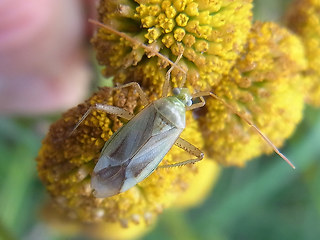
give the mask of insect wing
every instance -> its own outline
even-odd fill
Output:
[[[131,159],[134,154],[151,136],[155,118],[157,113],[155,109],[150,105],[135,116],[126,124],[115,133],[112,136],[106,143],[101,153],[100,159],[105,156],[109,159],[111,165],[119,165]],[[96,169],[106,168],[104,167],[108,166],[104,164],[100,167],[99,161],[95,168]]]
[[[94,168],[91,185],[95,192],[96,197],[108,197],[124,191],[128,189],[144,179],[156,168],[162,159],[172,146],[181,133],[183,129],[178,128],[165,121],[155,108],[153,103],[144,109],[121,128],[106,142],[98,162]]]
[[[174,144],[176,140],[179,136],[183,130],[174,127],[169,130],[167,130],[151,137],[135,155],[132,159],[127,167],[126,174],[126,180],[121,188],[121,192],[125,191],[143,180],[151,174],[157,167],[164,157],[168,152]]]

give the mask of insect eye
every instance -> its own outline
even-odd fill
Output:
[[[180,93],[180,89],[178,88],[174,88],[172,91],[174,95],[179,95]]]
[[[192,101],[193,100],[189,99],[186,104],[187,107],[188,105],[188,107],[192,105]]]

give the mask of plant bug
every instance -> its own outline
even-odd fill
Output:
[[[173,89],[173,96],[167,96],[169,91],[170,72],[175,67],[184,72],[182,68],[177,65],[182,54],[177,58],[176,62],[172,62],[160,53],[128,36],[96,21],[90,20],[90,22],[106,29],[109,31],[122,37],[136,45],[140,46],[150,53],[157,56],[166,61],[171,65],[166,77],[161,98],[150,103],[138,83],[132,82],[116,88],[134,87],[138,93],[142,102],[145,107],[135,116],[123,109],[117,107],[100,104],[91,107],[83,116],[75,127],[73,131],[77,128],[93,109],[100,110],[127,119],[128,123],[123,126],[117,131],[113,135],[105,144],[101,152],[100,158],[94,168],[91,180],[91,185],[94,190],[94,195],[99,198],[109,197],[125,191],[136,185],[150,175],[158,166],[164,157],[174,144],[196,157],[192,159],[161,167],[171,167],[180,166],[201,161],[204,155],[201,151],[190,143],[179,137],[185,127],[185,111],[205,106],[204,96],[210,96],[219,101],[251,126],[273,149],[278,155],[282,158],[293,168],[296,168],[254,124],[225,101],[209,91],[199,92],[191,95],[187,88],[183,88],[185,79],[182,82],[181,87]],[[200,102],[193,104],[192,99],[200,98]]]

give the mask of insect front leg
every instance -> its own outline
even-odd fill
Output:
[[[179,137],[176,141],[175,144],[175,145],[184,150],[197,158],[193,159],[191,159],[184,161],[172,164],[164,165],[157,167],[160,168],[169,168],[183,166],[189,164],[193,164],[202,160],[204,156],[204,153],[196,147],[187,141]]]
[[[125,84],[121,86],[115,87],[114,86],[113,90],[116,90],[128,87],[133,87],[138,93],[144,107],[145,106],[149,104],[149,102],[145,94],[138,83],[136,82],[131,82],[126,84]]]
[[[82,117],[73,129],[70,134],[71,135],[87,117],[94,109],[103,111],[116,116],[119,117],[123,118],[127,120],[129,120],[135,115],[124,109],[113,106],[101,104],[94,104],[96,105],[90,107]],[[148,105],[149,103],[145,94],[138,83],[134,82],[129,83],[125,84],[124,85],[112,88],[114,90],[118,90],[123,88],[132,87],[137,91],[140,98],[144,106]]]
[[[199,103],[192,104],[192,105],[188,107],[187,105],[186,107],[187,112],[189,110],[191,110],[202,107],[205,105],[205,101],[203,97],[201,96],[199,97],[200,101]]]
[[[90,107],[82,117],[73,129],[70,134],[70,135],[74,133],[74,132],[79,126],[87,117],[92,111],[93,110],[100,110],[116,116],[129,120],[135,115],[126,110],[125,109],[113,106],[100,104],[95,104],[95,105]]]

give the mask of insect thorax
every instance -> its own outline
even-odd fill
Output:
[[[162,98],[158,100],[153,103],[158,112],[166,119],[172,124],[178,128],[184,129],[185,127],[185,114],[186,110],[185,109],[185,105],[178,99],[174,96],[170,96],[172,97],[168,97]]]

